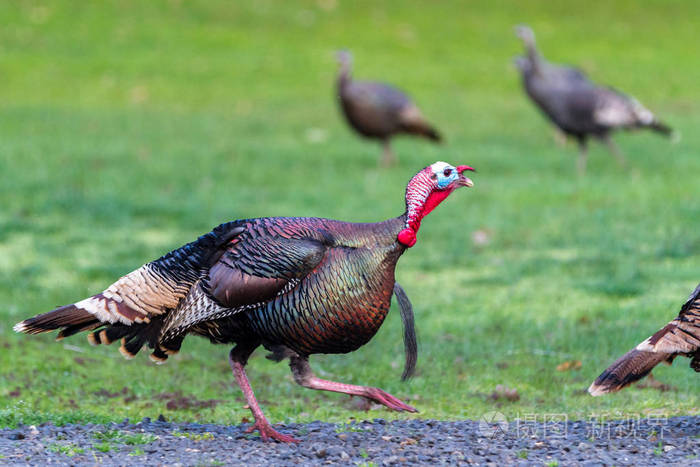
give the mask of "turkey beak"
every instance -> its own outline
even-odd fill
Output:
[[[474,185],[473,181],[469,178],[464,175],[463,172],[468,171],[475,171],[475,169],[469,166],[461,165],[456,168],[458,173],[459,173],[459,177],[457,181],[457,186],[473,187]]]

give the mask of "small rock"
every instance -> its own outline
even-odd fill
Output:
[[[391,465],[396,463],[399,461],[398,456],[391,456],[389,457],[384,459],[382,462],[383,465]]]
[[[400,443],[402,446],[411,445],[417,444],[418,442],[416,439],[412,438],[406,438]]]
[[[349,454],[347,452],[343,451],[340,453],[340,457],[342,460],[346,460],[350,458]]]

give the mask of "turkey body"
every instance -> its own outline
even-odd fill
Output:
[[[365,137],[383,140],[400,133],[420,135],[436,141],[440,139],[436,131],[423,120],[419,110],[405,93],[387,84],[367,81],[349,81],[339,85],[339,92],[342,110],[349,124],[361,135]]]
[[[337,91],[342,111],[349,125],[359,134],[367,138],[376,139],[382,142],[384,149],[382,163],[388,166],[396,161],[390,146],[390,139],[397,134],[407,134],[422,137],[437,142],[441,141],[441,136],[436,129],[425,120],[419,109],[405,93],[391,85],[379,82],[354,80],[350,75],[351,57],[347,51],[339,52],[339,59],[341,66],[337,83]]]
[[[398,259],[405,249],[395,239],[404,221],[400,218],[376,224],[356,224],[316,218],[276,218],[272,220],[263,218],[240,221],[245,230],[212,268],[209,285],[215,300],[225,304],[225,309],[218,312],[221,316],[194,325],[189,331],[220,343],[258,342],[270,349],[282,345],[301,355],[320,353],[344,353],[352,351],[367,343],[377,331],[389,311],[394,284],[394,272]],[[218,284],[238,271],[257,277],[273,278],[276,282],[274,296],[258,303],[245,303],[235,296],[226,300],[225,291],[219,290]],[[291,267],[281,264],[292,255],[300,260],[301,267]],[[280,255],[280,250],[293,251],[287,258]],[[270,248],[271,244],[282,248]]]
[[[528,95],[551,121],[564,132],[580,141],[592,136],[603,139],[614,129],[629,129],[647,127],[669,133],[669,129],[656,122],[654,116],[636,100],[612,88],[596,86],[580,71],[574,68],[558,66],[545,63],[540,65],[541,71],[523,73],[523,84]]]
[[[629,129],[646,128],[668,136],[672,134],[671,128],[661,122],[636,99],[610,87],[596,85],[578,68],[548,63],[536,48],[534,34],[531,29],[525,26],[520,26],[515,29],[526,46],[526,56],[517,58],[516,64],[520,70],[524,89],[529,97],[540,109],[561,131],[577,140],[581,153],[579,160],[579,171],[585,172],[587,143],[589,136],[604,141],[621,164],[625,164],[625,159],[610,138],[610,133],[619,129]]]
[[[131,359],[145,344],[154,350],[150,358],[160,363],[179,350],[185,335],[192,334],[203,336],[216,343],[239,343],[253,348],[262,344],[270,350],[282,346],[302,356],[318,353],[346,353],[358,348],[370,340],[381,325],[389,310],[395,282],[394,272],[398,259],[405,249],[396,239],[405,222],[405,215],[379,223],[351,223],[319,218],[260,218],[234,221],[220,226],[197,240],[169,253],[121,278],[101,294],[24,321],[15,328],[22,332],[36,333],[60,327],[59,339],[81,331],[102,328],[90,335],[91,342],[108,344],[122,338],[121,353]]]
[[[527,94],[550,120],[568,135],[578,138],[584,138],[590,134],[601,136],[611,129],[595,121],[594,116],[596,97],[596,89],[580,71],[574,69],[546,64],[541,64],[542,72],[523,73],[523,84]]]

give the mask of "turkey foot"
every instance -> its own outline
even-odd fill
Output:
[[[362,396],[377,403],[381,404],[393,410],[400,411],[405,411],[414,413],[419,412],[415,408],[406,404],[402,401],[394,396],[378,388],[372,387],[354,386],[352,387],[361,388],[364,392]],[[315,389],[320,389],[339,392],[346,392],[344,391],[339,391],[332,389],[329,387],[318,387]],[[339,384],[343,386],[351,386],[337,383],[321,380],[316,380],[322,383]],[[347,392],[350,394],[355,395],[357,394]]]
[[[244,432],[247,433],[251,433],[256,430],[260,433],[261,439],[266,442],[272,439],[280,442],[289,443],[296,443],[301,441],[297,439],[279,432],[273,429],[270,424],[266,420],[263,422],[256,420],[254,424],[247,428]]]
[[[325,380],[316,377],[311,369],[306,358],[295,356],[290,358],[290,365],[295,381],[302,386],[312,389],[329,391],[343,393],[355,396],[361,396],[383,405],[390,409],[398,411],[416,412],[418,411],[394,396],[378,388],[353,385]]]
[[[273,429],[267,420],[257,402],[247,377],[244,367],[252,351],[256,347],[241,347],[237,346],[229,353],[229,362],[236,380],[242,391],[255,420],[254,424],[245,430],[246,433],[250,433],[255,430],[258,430],[263,441],[268,441],[271,439],[285,443],[298,442],[300,441],[288,435],[280,433]]]

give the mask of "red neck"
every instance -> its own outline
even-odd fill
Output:
[[[428,214],[443,201],[452,193],[453,189],[446,190],[436,191],[432,191],[425,203],[422,214],[422,217],[424,217]]]
[[[414,245],[416,241],[416,235],[420,227],[422,219],[450,195],[453,189],[441,190],[436,190],[433,182],[430,178],[427,169],[420,172],[409,182],[406,192],[406,223],[405,228],[398,234],[398,241],[405,246],[410,247]]]

